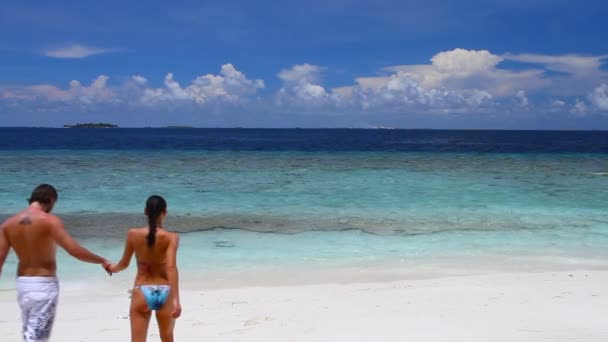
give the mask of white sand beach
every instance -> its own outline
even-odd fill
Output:
[[[344,284],[265,286],[233,288],[210,288],[201,283],[199,291],[196,284],[186,284],[182,297],[184,312],[176,327],[176,341],[477,341],[577,341],[608,341],[608,326],[605,322],[608,312],[608,270],[580,270],[517,273],[500,273],[380,282],[363,282]],[[129,341],[128,287],[107,281],[108,288],[98,292],[64,287],[53,337],[54,341],[71,342]],[[0,335],[3,342],[20,341],[19,313],[13,289],[0,292]],[[150,341],[159,341],[154,322],[150,328]]]

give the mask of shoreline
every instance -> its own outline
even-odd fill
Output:
[[[473,254],[465,252],[424,256],[407,259],[385,257],[379,258],[375,257],[370,260],[354,259],[291,261],[270,259],[257,265],[242,255],[223,264],[214,263],[223,256],[218,254],[213,260],[200,259],[190,254],[178,256],[181,288],[188,290],[196,289],[221,290],[255,287],[312,286],[333,284],[338,285],[347,285],[365,283],[386,283],[404,281],[419,281],[457,277],[464,277],[485,275],[494,276],[513,273],[522,274],[532,274],[552,272],[575,272],[581,270],[587,270],[591,272],[608,272],[608,260],[607,256],[584,250],[574,251],[570,250],[559,253],[548,253],[551,251],[538,251],[534,254],[516,254],[493,251],[484,251]],[[128,269],[110,277],[97,265],[79,262],[60,250],[58,257],[58,275],[63,289],[70,291],[93,290],[99,293],[114,293],[123,292],[130,288],[136,272],[136,266],[133,260]],[[14,274],[16,259],[14,253],[10,253],[4,268],[3,276],[0,280],[0,293],[15,290]],[[122,254],[122,244],[110,254],[103,254],[116,262]]]
[[[407,339],[415,341],[537,341],[541,340],[562,341],[605,341],[608,337],[608,327],[602,322],[608,311],[608,270],[578,270],[574,271],[512,272],[379,282],[362,282],[342,284],[271,286],[254,286],[218,289],[204,288],[182,290],[183,317],[176,323],[175,340],[188,341],[402,341]],[[53,338],[60,341],[98,342],[112,339],[125,340],[129,337],[128,308],[128,294],[125,290],[111,294],[94,292],[83,287],[82,291],[63,290]],[[0,311],[0,334],[10,341],[19,341],[19,313],[13,291],[1,291],[0,302],[5,310]],[[149,341],[159,341],[155,323],[149,329]]]

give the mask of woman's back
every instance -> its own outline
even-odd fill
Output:
[[[153,245],[149,245],[148,239],[149,227],[142,227],[129,230],[129,238],[132,245],[137,262],[137,273],[135,281],[135,285],[148,284],[164,284],[168,282],[167,267],[167,262],[170,257],[168,254],[175,239],[175,234],[168,232],[163,229],[156,229]]]

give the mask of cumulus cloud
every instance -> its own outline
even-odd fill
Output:
[[[482,110],[490,107],[508,109],[513,106],[530,109],[534,105],[533,97],[550,95],[570,97],[587,95],[588,84],[594,79],[608,79],[608,75],[600,69],[605,56],[585,56],[575,55],[553,56],[527,54],[515,55],[497,55],[485,50],[475,50],[456,49],[435,54],[430,60],[430,64],[398,65],[382,69],[388,75],[362,77],[356,78],[354,85],[333,88],[328,97],[368,109],[399,108],[413,108],[449,110],[456,112]],[[606,88],[601,86],[596,88],[588,98],[596,109],[606,108],[605,100]],[[514,70],[501,68],[500,64],[506,60],[512,60],[535,64],[528,68]],[[589,112],[588,104],[580,100],[570,105],[572,113],[580,114]],[[557,79],[546,77],[547,70],[562,72]],[[548,112],[560,110],[554,102],[547,107]]]
[[[594,106],[599,109],[604,111],[608,111],[608,84],[602,84],[595,88],[589,96],[589,99]]]
[[[529,103],[529,100],[527,96],[526,97],[526,93],[524,90],[520,90],[516,93],[515,97],[517,101],[519,106],[523,107],[527,107]]]
[[[303,82],[310,83],[315,82],[319,80],[322,69],[321,67],[306,63],[299,65],[295,65],[291,68],[282,70],[278,73],[277,77],[287,83],[299,83]]]
[[[283,81],[283,85],[280,89],[277,95],[277,103],[281,105],[288,104],[313,105],[317,105],[325,103],[329,100],[329,95],[325,88],[318,84],[322,69],[321,67],[305,63],[300,65],[295,65],[291,68],[281,70],[276,76]]]
[[[224,64],[221,68],[219,75],[208,74],[197,77],[187,87],[182,87],[180,83],[174,79],[174,75],[170,73],[167,74],[164,81],[164,87],[160,88],[150,88],[146,86],[147,82],[142,76],[133,76],[133,80],[143,87],[140,99],[141,103],[148,105],[152,105],[162,102],[192,102],[198,104],[202,104],[212,101],[221,101],[235,103],[241,101],[245,96],[253,94],[259,89],[264,88],[264,83],[262,79],[252,80],[248,79],[243,73],[239,71],[231,64]]]
[[[576,99],[575,103],[574,104],[571,108],[569,112],[574,115],[583,116],[587,115],[588,111],[588,107],[587,104],[579,99]]]
[[[0,88],[0,101],[11,104],[38,101],[70,104],[89,105],[108,103],[124,105],[128,108],[139,106],[166,108],[170,106],[204,106],[212,103],[215,110],[220,105],[248,103],[253,97],[269,110],[307,111],[353,113],[467,113],[472,114],[525,113],[531,115],[544,112],[583,115],[591,115],[608,110],[608,73],[602,69],[603,56],[585,56],[575,55],[551,56],[528,54],[514,55],[510,54],[498,55],[486,50],[455,49],[438,53],[431,57],[428,64],[398,65],[382,69],[369,76],[355,78],[352,83],[329,89],[323,83],[324,67],[305,63],[280,70],[276,75],[282,84],[273,96],[260,99],[258,93],[265,87],[264,80],[249,78],[231,64],[224,64],[218,73],[207,73],[186,81],[171,73],[167,73],[162,83],[156,84],[142,75],[134,75],[121,84],[108,85],[108,76],[102,75],[86,85],[74,80],[66,87],[44,84]],[[506,60],[529,63],[529,67],[510,69],[501,67]],[[547,70],[559,72],[557,75],[547,74]]]
[[[392,73],[388,75],[355,78],[355,85],[334,88],[328,91],[319,83],[321,67],[307,64],[293,66],[292,68],[283,70],[277,75],[284,83],[277,96],[281,104],[291,101],[290,104],[322,104],[340,107],[348,106],[368,110],[397,110],[407,108],[437,109],[455,111],[459,110],[493,105],[495,96],[490,90],[478,86],[477,82],[469,82],[472,77],[490,74],[504,58],[492,54],[486,50],[474,51],[456,49],[451,51],[442,52],[432,57],[430,65],[403,65],[384,69]],[[507,89],[513,94],[512,88]]]
[[[42,84],[20,87],[12,87],[0,92],[0,99],[16,101],[71,102],[82,104],[107,103],[149,106],[164,103],[176,104],[180,103],[201,105],[213,101],[236,103],[255,93],[264,86],[263,80],[250,80],[245,75],[230,64],[224,64],[218,75],[208,74],[197,77],[185,86],[176,80],[173,73],[167,73],[162,87],[151,87],[147,79],[140,75],[135,75],[122,84],[109,87],[107,83],[110,77],[103,75],[99,76],[88,85],[83,85],[79,80],[72,80],[67,89],[48,84]]]
[[[70,102],[74,101],[79,103],[88,104],[97,102],[112,101],[114,96],[113,91],[107,87],[108,76],[102,75],[93,80],[89,86],[82,85],[79,81],[75,80],[70,81],[67,89],[60,88],[49,84],[42,84],[13,89],[4,93],[6,97],[10,97],[14,99],[27,100],[41,100],[47,102]]]
[[[88,87],[84,86],[78,81],[74,80],[70,82],[70,92],[76,97],[83,103],[89,103],[101,101],[111,101],[113,98],[113,93],[107,86],[108,76],[101,75],[91,83]]]
[[[277,94],[277,102],[282,105],[301,106],[305,107],[322,105],[327,107],[369,110],[383,110],[396,111],[404,109],[421,109],[457,111],[461,109],[493,105],[493,96],[487,91],[475,88],[459,89],[450,89],[441,86],[435,87],[424,86],[424,81],[410,70],[399,70],[393,74],[386,76],[358,78],[355,85],[335,88],[328,91],[319,83],[322,67],[308,64],[301,64],[282,71],[276,76],[283,81],[283,85]],[[439,64],[440,68],[448,72],[471,73],[486,68],[490,68],[502,59],[494,56],[485,51],[475,52],[471,60],[467,59],[463,50],[459,50],[452,54],[448,53],[436,56],[434,63]],[[449,57],[454,57],[453,62]],[[478,63],[485,65],[480,67]],[[467,69],[462,72],[461,68]]]
[[[496,97],[505,96],[510,96],[519,90],[532,91],[546,86],[549,81],[542,78],[543,70],[533,69],[514,71],[497,68],[499,64],[504,61],[504,57],[493,54],[486,50],[467,50],[458,48],[453,50],[438,53],[430,59],[431,64],[415,65],[398,65],[383,69],[390,72],[404,72],[426,89],[441,88],[468,90],[481,89]],[[372,85],[378,81],[382,82],[382,77],[356,79],[362,85]]]
[[[113,52],[117,51],[117,49],[102,48],[83,45],[81,44],[72,44],[70,45],[64,46],[47,49],[42,51],[43,55],[53,58],[79,59],[84,58],[95,55]]]
[[[432,64],[438,71],[446,73],[467,74],[486,71],[493,69],[497,64],[504,60],[502,57],[492,54],[486,50],[467,50],[459,48],[453,50],[439,53],[432,58],[431,57]]]
[[[131,79],[136,83],[140,85],[145,85],[147,83],[147,79],[145,77],[138,75],[133,75]]]
[[[464,107],[477,107],[491,104],[492,97],[488,92],[477,89],[473,89],[461,91],[457,91],[445,88],[425,88],[409,74],[401,71],[388,77],[382,82],[371,87],[364,85],[359,85],[354,87],[351,93],[355,102],[359,102],[364,109],[375,109],[390,108],[394,109],[411,108],[442,109],[460,109]]]

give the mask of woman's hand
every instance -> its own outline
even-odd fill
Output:
[[[112,263],[106,260],[102,264],[103,269],[111,276],[112,276],[112,273],[117,273],[111,270],[112,266]]]
[[[180,317],[181,315],[182,310],[181,305],[179,299],[174,299],[173,304],[173,311],[171,315],[172,318],[176,319]]]
[[[117,264],[110,264],[107,269],[106,269],[108,273],[113,274],[111,273],[116,273],[120,272],[120,271]]]

